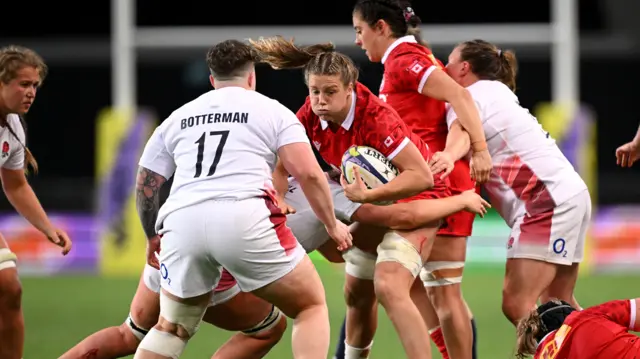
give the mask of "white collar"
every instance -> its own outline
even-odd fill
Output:
[[[395,40],[388,48],[385,52],[381,60],[381,63],[384,64],[386,60],[392,51],[399,45],[403,43],[418,43],[413,35],[406,35]]]
[[[352,93],[352,100],[350,109],[346,118],[342,123],[341,125],[344,129],[348,131],[351,127],[354,121],[355,116],[356,98],[356,93],[354,90]],[[322,130],[326,130],[328,127],[328,122],[324,120],[320,120]]]

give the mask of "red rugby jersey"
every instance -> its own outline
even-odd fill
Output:
[[[431,155],[427,145],[415,134],[413,133],[394,110],[377,97],[364,85],[357,83],[351,109],[346,119],[336,131],[331,130],[328,122],[322,120],[313,113],[309,96],[296,114],[304,126],[309,138],[324,160],[330,164],[340,168],[343,154],[352,145],[368,146],[374,148],[391,160],[410,142],[414,143],[427,161]]]
[[[636,308],[635,300],[617,300],[608,302],[580,311],[574,312],[565,319],[564,324],[561,328],[547,335],[539,344],[534,359],[631,359],[640,357],[640,339],[635,335],[628,333],[629,329],[637,330],[640,328],[633,328],[635,324]]]
[[[445,102],[421,94],[428,78],[435,69],[443,67],[442,63],[436,59],[429,49],[417,43],[414,36],[410,35],[398,39],[388,48],[382,59],[384,66],[383,79],[380,88],[380,98],[396,110],[403,120],[410,128],[415,133],[430,146],[431,151],[436,152],[444,149],[448,132],[448,127],[446,121],[446,115]]]

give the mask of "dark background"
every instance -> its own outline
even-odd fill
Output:
[[[29,145],[41,165],[41,173],[31,180],[46,207],[69,211],[90,210],[93,203],[95,122],[98,112],[111,104],[111,69],[108,55],[95,61],[73,61],[74,57],[88,55],[74,52],[49,58],[43,53],[50,66],[50,72],[27,119],[29,124]],[[592,108],[597,116],[598,146],[599,204],[640,202],[640,190],[635,188],[639,173],[637,168],[622,170],[615,167],[614,148],[634,137],[640,118],[634,107],[637,96],[636,84],[640,81],[637,69],[639,58],[634,37],[623,49],[601,50],[598,40],[606,36],[634,32],[621,25],[620,10],[603,1],[581,0],[579,8],[580,32],[583,39],[580,74],[581,101]],[[308,5],[301,1],[260,2],[249,4],[234,2],[227,8],[222,8],[222,2],[182,0],[179,7],[173,2],[137,0],[137,21],[139,26],[200,25],[350,25],[352,1],[328,0]],[[39,2],[33,11],[25,13],[22,6],[14,2],[3,5],[3,14],[19,14],[15,16],[4,16],[0,24],[0,45],[14,43],[32,46],[37,50],[50,42],[68,39],[102,42],[108,41],[110,34],[110,1]],[[209,89],[204,57],[206,49],[191,52],[179,60],[162,62],[147,58],[138,64],[138,105],[153,109],[160,120],[174,109]],[[413,8],[426,24],[532,23],[547,23],[550,18],[550,7],[547,1],[514,2],[501,0],[490,2],[465,2],[462,7],[449,2],[416,1]],[[551,100],[549,48],[519,50],[520,71],[518,83],[518,95],[524,105],[534,110],[537,104]],[[303,102],[306,92],[301,73],[297,71],[274,71],[260,66],[258,70],[258,90],[277,99],[295,111]],[[361,81],[377,93],[382,71],[381,65],[369,63],[357,47],[345,49],[361,67]],[[437,48],[433,50],[440,59],[445,60],[451,48]],[[8,209],[8,204],[1,199],[0,210]]]

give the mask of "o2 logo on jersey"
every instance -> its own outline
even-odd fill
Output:
[[[167,281],[169,285],[171,284],[171,280],[172,279],[168,278],[168,270],[165,264],[164,263],[160,265],[160,273],[162,278]]]
[[[554,253],[563,255],[561,256],[565,258],[567,257],[567,252],[565,249],[566,245],[566,241],[562,238],[557,238],[553,243],[553,249]]]

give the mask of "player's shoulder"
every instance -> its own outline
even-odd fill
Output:
[[[390,54],[390,63],[392,67],[403,67],[416,62],[427,62],[431,64],[436,64],[438,61],[429,49],[423,45],[413,42],[402,42],[396,46],[396,47]]]
[[[518,97],[510,88],[500,81],[492,80],[480,80],[475,83],[467,87],[467,89],[476,101],[484,102],[489,101],[503,101],[518,102]]]
[[[19,115],[14,113],[11,113],[6,116],[7,123],[8,121],[9,125],[20,125],[21,123],[20,117]]]
[[[14,113],[13,113],[6,115],[6,119],[7,123],[15,133],[20,139],[22,141],[24,141],[25,134],[22,125],[21,119],[19,115]]]

